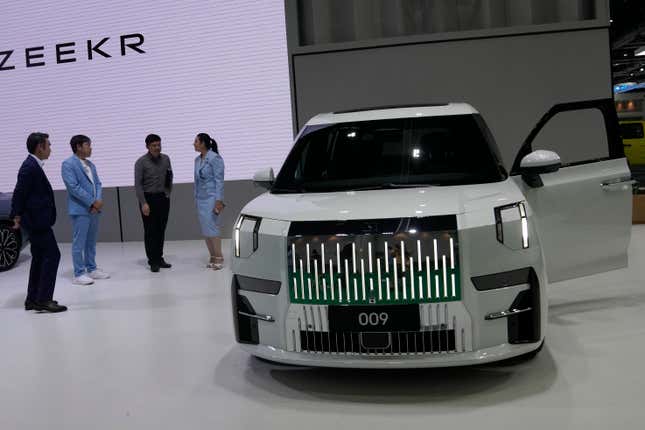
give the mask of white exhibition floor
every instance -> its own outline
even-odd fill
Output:
[[[645,225],[634,227],[628,269],[549,287],[550,316],[546,347],[535,360],[518,365],[426,370],[386,371],[323,370],[281,366],[253,359],[235,345],[232,332],[229,270],[215,272],[204,268],[206,249],[200,241],[169,242],[166,247],[166,257],[175,267],[154,275],[146,270],[142,243],[99,244],[98,265],[113,274],[113,278],[88,287],[72,286],[70,245],[61,245],[63,256],[55,298],[71,308],[65,314],[36,314],[22,310],[30,260],[28,249],[15,269],[0,275],[0,430],[39,429],[307,429],[523,429],[641,429],[645,420]]]

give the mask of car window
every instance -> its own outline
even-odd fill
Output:
[[[404,143],[404,120],[392,120],[390,121],[375,121],[360,123],[340,124],[318,129],[301,137],[297,145],[298,152],[290,157],[295,169],[293,176],[289,175],[289,179],[292,184],[305,184],[315,187],[326,182],[352,181],[359,182],[366,178],[381,177],[389,177],[399,181],[403,164],[403,152],[401,148]],[[282,182],[287,180],[286,172],[292,169],[283,167]]]
[[[609,148],[604,119],[601,112],[595,108],[560,112],[550,119],[536,137],[532,145],[532,150],[548,150],[556,152],[560,157],[564,165],[605,158],[609,157]]]
[[[410,151],[412,156],[409,160],[409,172],[416,177],[426,177],[430,178],[440,175],[445,175],[444,181],[447,185],[453,180],[459,183],[467,183],[490,182],[492,178],[499,177],[501,165],[496,147],[493,142],[488,140],[489,136],[482,128],[472,115],[413,119]]]
[[[643,127],[642,123],[621,123],[620,126],[621,137],[624,139],[640,139],[644,137]]]
[[[474,115],[456,115],[450,116],[408,119],[396,119],[332,124],[305,129],[294,146],[276,180],[273,192],[324,192],[344,190],[433,185],[459,185],[500,181],[506,178],[506,173],[501,166],[496,147],[480,118]]]

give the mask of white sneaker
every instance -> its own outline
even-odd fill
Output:
[[[100,279],[109,279],[110,277],[111,276],[107,273],[106,273],[99,269],[97,269],[92,272],[88,273],[90,278],[95,280]]]
[[[73,284],[78,285],[90,285],[94,283],[93,279],[86,275],[80,275],[82,276],[74,277],[73,282]]]

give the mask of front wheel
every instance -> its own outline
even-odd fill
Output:
[[[19,230],[14,230],[10,225],[2,224],[0,227],[0,272],[6,271],[12,268],[17,262],[20,254],[22,243],[21,234]]]

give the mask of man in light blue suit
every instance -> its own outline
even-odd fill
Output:
[[[92,285],[96,279],[108,279],[109,275],[97,268],[95,259],[96,255],[96,245],[100,215],[103,206],[102,195],[102,186],[95,165],[86,158],[91,157],[92,150],[90,137],[81,135],[72,136],[70,143],[74,155],[65,160],[62,165],[62,177],[68,192],[68,211],[71,218],[73,229],[72,254],[74,269],[74,276],[73,283],[79,285]]]

